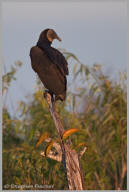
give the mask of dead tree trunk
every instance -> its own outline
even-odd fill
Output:
[[[64,129],[59,117],[59,116],[56,110],[54,103],[52,102],[50,94],[47,94],[46,97],[47,101],[49,105],[49,109],[52,117],[54,121],[56,127],[61,140],[61,145],[62,157],[62,161],[64,165],[66,173],[67,180],[68,182],[68,186],[69,190],[84,190],[84,184],[83,179],[82,172],[80,164],[80,158],[78,154],[75,150],[71,150],[70,144],[70,140],[66,143],[63,142],[62,138],[63,132],[64,134]]]

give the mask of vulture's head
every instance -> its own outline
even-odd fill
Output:
[[[45,30],[41,32],[39,39],[39,42],[44,42],[42,41],[47,40],[51,43],[52,43],[54,39],[56,39],[60,41],[61,41],[61,39],[53,29],[45,29]]]

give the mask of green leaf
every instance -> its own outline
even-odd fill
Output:
[[[66,55],[66,60],[70,58],[71,56],[73,58],[80,63],[79,59],[72,53],[70,52],[63,52],[64,55]]]
[[[76,63],[73,68],[73,74],[77,73],[76,72],[76,71],[78,64]]]
[[[113,115],[111,113],[108,117],[108,119],[107,117],[103,123],[104,126],[107,122],[112,120],[113,119]]]

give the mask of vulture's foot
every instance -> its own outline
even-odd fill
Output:
[[[50,100],[52,102],[54,102],[53,93],[50,91],[49,90],[45,90],[44,94],[44,98],[47,99],[49,104],[50,104]]]

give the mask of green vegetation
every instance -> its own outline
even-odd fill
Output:
[[[86,189],[93,190],[102,190],[127,189],[127,109],[126,74],[120,74],[120,82],[116,82],[103,75],[100,65],[95,65],[91,68],[80,63],[76,56],[63,50],[62,50],[65,56],[73,66],[71,70],[73,74],[73,81],[69,86],[66,103],[57,102],[56,106],[64,126],[65,130],[75,128],[79,129],[80,131],[68,136],[72,141],[74,147],[78,152],[86,143],[87,149],[82,158],[81,161]],[[3,107],[3,189],[39,189],[68,189],[63,166],[60,162],[41,156],[41,151],[45,151],[48,143],[42,142],[45,136],[44,135],[38,144],[39,139],[44,133],[49,134],[51,138],[58,138],[58,135],[49,111],[48,106],[43,97],[43,93],[39,79],[37,79],[37,89],[33,95],[33,98],[27,102],[21,101],[18,107],[19,114],[19,118],[13,117],[10,115],[7,108]],[[21,66],[21,62],[18,62],[15,67],[12,67],[11,71],[3,76],[3,96],[8,90],[11,81],[14,79],[19,66]]]

